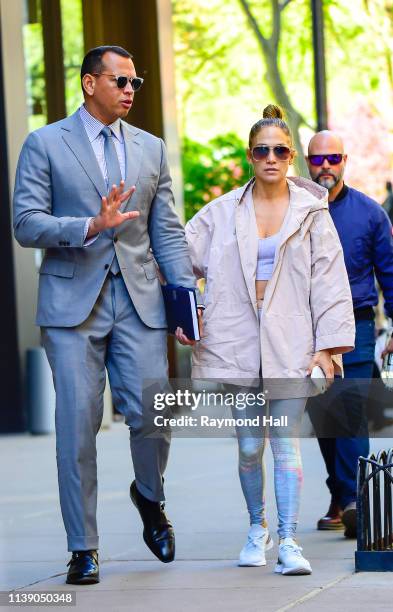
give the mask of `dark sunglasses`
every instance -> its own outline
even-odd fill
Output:
[[[251,153],[254,161],[260,161],[266,159],[268,156],[270,151],[272,150],[276,158],[281,161],[287,161],[290,157],[292,152],[290,148],[284,145],[277,145],[272,147],[265,145],[258,145],[253,147]]]
[[[326,159],[330,165],[337,165],[341,163],[343,158],[343,154],[336,153],[338,154],[330,154],[312,155],[308,155],[308,159],[312,166],[322,166],[325,160]]]
[[[135,77],[119,76],[114,74],[104,73],[93,73],[94,76],[99,76],[103,75],[113,77],[116,82],[118,88],[121,89],[125,88],[128,82],[131,84],[131,87],[134,92],[138,91],[141,87],[143,83],[144,79],[140,77]]]

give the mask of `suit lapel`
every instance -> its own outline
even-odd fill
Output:
[[[122,130],[125,148],[125,162],[126,166],[125,187],[125,191],[137,183],[141,167],[143,154],[143,143],[139,131],[134,127],[122,122]],[[137,190],[134,196],[123,203],[120,210],[124,212],[128,208],[132,207],[132,203],[136,201],[138,197]]]
[[[101,197],[107,195],[107,189],[104,178],[101,171],[85,129],[79,115],[79,111],[77,111],[64,121],[62,127],[62,137],[66,144],[71,150],[90,179]]]

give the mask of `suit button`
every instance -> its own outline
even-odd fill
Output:
[[[109,268],[109,264],[105,264],[104,268],[107,269]]]
[[[118,237],[116,237],[118,236],[114,237],[113,241],[115,244],[118,240]]]

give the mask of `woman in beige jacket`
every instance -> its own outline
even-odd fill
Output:
[[[226,194],[203,207],[185,227],[196,278],[205,280],[202,340],[193,347],[193,377],[236,381],[237,385],[247,385],[255,378],[303,381],[317,364],[331,380],[342,359],[338,356],[354,347],[354,324],[351,295],[340,242],[328,211],[327,191],[306,179],[287,179],[286,174],[295,154],[289,129],[278,106],[269,105],[264,112],[264,117],[251,128],[247,156],[256,176],[244,186]],[[286,432],[276,432],[270,439],[273,454],[280,543],[276,571],[285,575],[311,573],[311,568],[295,540],[302,473],[298,438],[281,438]],[[263,458],[265,435],[238,435],[240,480],[250,516],[250,528],[247,542],[240,555],[240,565],[265,565],[265,550],[273,545],[265,522]],[[307,400],[294,392],[283,396],[290,399],[270,401],[270,414],[295,414],[300,418]],[[179,328],[176,334],[180,342],[189,343]]]

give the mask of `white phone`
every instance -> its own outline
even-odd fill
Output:
[[[313,367],[311,374],[311,378],[326,378],[324,373],[321,367],[317,365]]]
[[[321,367],[317,365],[313,367],[311,374],[311,378],[313,382],[318,388],[321,394],[322,393],[327,389],[326,377]]]

